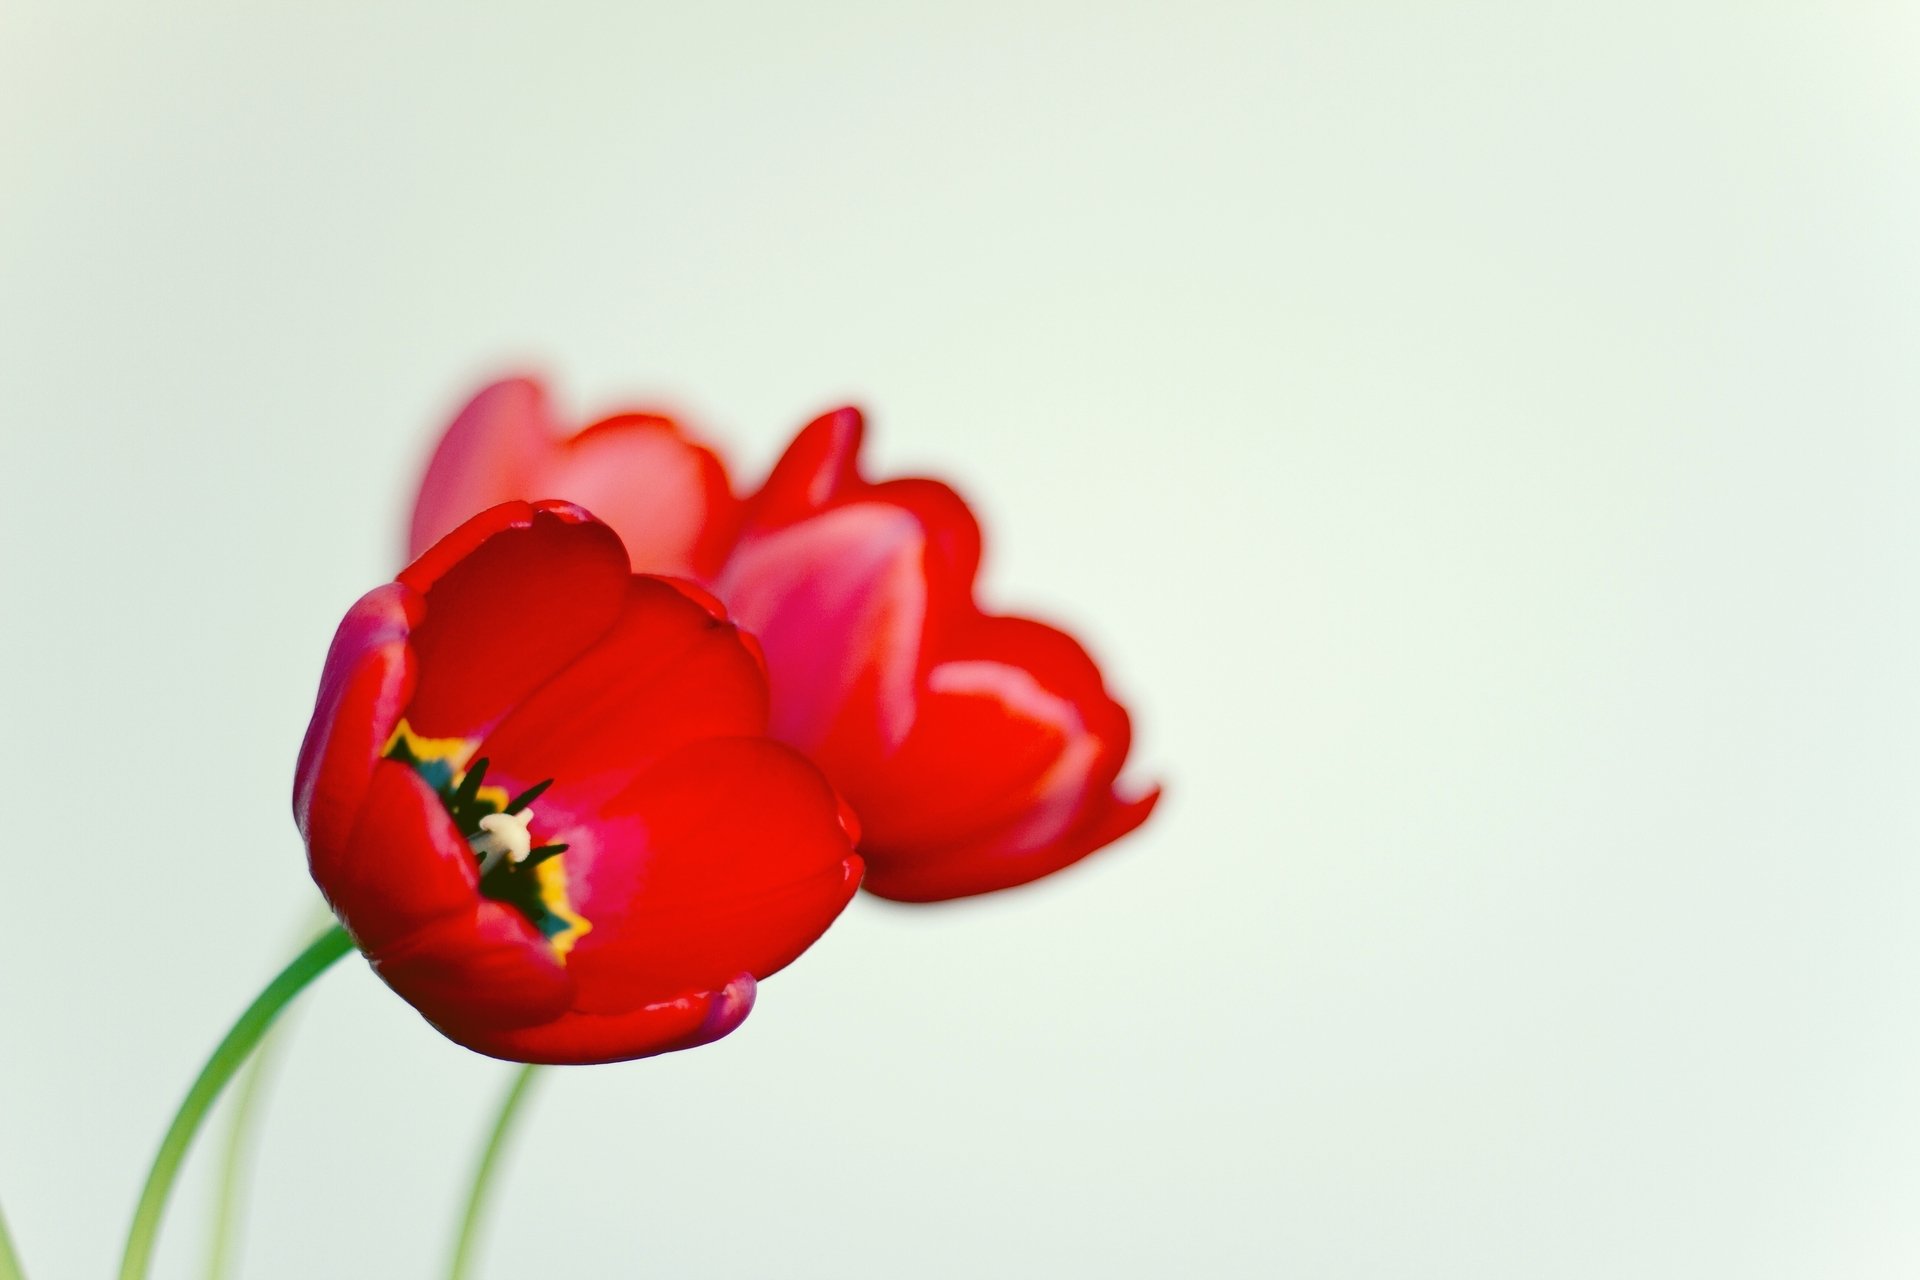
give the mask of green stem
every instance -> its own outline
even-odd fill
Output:
[[[263,1039],[237,1088],[230,1111],[215,1190],[214,1214],[207,1247],[206,1280],[227,1280],[235,1263],[245,1188],[245,1172],[250,1161],[261,1098],[278,1059],[277,1048],[284,1041],[285,1025]]]
[[[290,1013],[262,1038],[230,1107],[226,1135],[215,1183],[214,1213],[207,1244],[205,1280],[226,1280],[234,1269],[240,1250],[246,1195],[246,1172],[251,1161],[266,1094],[270,1093],[284,1045],[292,1031]],[[329,910],[322,906],[309,908],[295,941],[302,942],[331,926],[333,918]]]
[[[467,1277],[485,1205],[491,1191],[494,1170],[529,1088],[539,1068],[529,1063],[517,1070],[503,1099],[492,1129],[474,1172],[471,1189],[459,1228],[454,1252],[448,1274],[450,1280],[463,1280]]]
[[[24,1280],[25,1275],[24,1270],[16,1254],[3,1217],[0,1217],[0,1280]]]
[[[144,1280],[148,1275],[163,1211],[193,1138],[230,1078],[240,1069],[285,1006],[323,971],[354,947],[345,931],[336,925],[318,938],[277,975],[243,1013],[216,1048],[187,1093],[160,1145],[134,1214],[120,1270],[120,1280]]]

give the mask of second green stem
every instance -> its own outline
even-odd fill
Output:
[[[486,1203],[492,1190],[494,1171],[529,1089],[540,1068],[528,1063],[517,1070],[503,1099],[493,1127],[475,1168],[471,1189],[459,1227],[448,1275],[449,1280],[467,1280]]]
[[[161,1143],[136,1208],[120,1270],[120,1280],[147,1280],[163,1212],[192,1140],[227,1083],[246,1061],[286,1005],[322,972],[354,948],[350,937],[337,924],[319,937],[275,977],[244,1012],[215,1049],[180,1106]]]

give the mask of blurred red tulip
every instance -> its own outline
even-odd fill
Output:
[[[982,538],[966,504],[947,486],[924,478],[867,483],[856,468],[863,427],[858,411],[844,408],[803,429],[747,508],[743,531],[713,587],[764,649],[774,691],[772,733],[811,755],[859,813],[871,892],[909,902],[948,899],[1018,885],[1057,871],[1140,826],[1156,803],[1158,790],[1127,798],[1115,788],[1132,736],[1127,712],[1106,692],[1098,667],[1071,636],[1032,620],[983,614],[972,597]]]
[[[797,958],[845,907],[862,875],[845,808],[813,764],[768,737],[765,672],[753,648],[698,589],[630,573],[628,553],[613,530],[571,505],[507,502],[466,522],[350,610],[333,643],[298,766],[294,802],[314,878],[379,975],[451,1039],[494,1057],[547,1064],[616,1061],[699,1045],[729,1033],[751,1010],[756,983]]]
[[[802,430],[756,496],[739,503],[713,453],[663,418],[631,414],[607,419],[568,439],[556,428],[539,384],[518,379],[488,387],[463,411],[434,453],[414,514],[414,547],[473,509],[504,497],[560,497],[586,505],[629,538],[636,570],[690,575],[715,592],[764,649],[772,684],[772,734],[810,754],[860,815],[869,890],[897,900],[930,901],[988,892],[1043,877],[1116,840],[1146,821],[1159,790],[1126,795],[1116,785],[1131,742],[1128,714],[1107,692],[1097,665],[1071,636],[1033,620],[983,614],[972,596],[981,543],[979,525],[955,491],[931,479],[866,482],[857,471],[863,420],[853,408],[830,413]]]

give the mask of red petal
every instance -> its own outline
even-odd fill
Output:
[[[1084,835],[1101,827],[1100,813],[1116,804],[1111,790],[1130,746],[1131,730],[1125,710],[1107,694],[1095,663],[1071,637],[1037,622],[1013,618],[982,618],[960,631],[961,651],[932,670],[911,738],[898,754],[862,761],[858,784],[844,783],[866,829],[864,847],[883,883],[923,862],[953,863],[961,846],[992,863],[980,872],[984,877],[1020,876],[1036,865],[1055,870],[1098,846],[1084,843]]]
[[[367,791],[374,768],[414,687],[414,666],[407,642],[408,631],[420,616],[421,598],[396,582],[373,590],[354,605],[338,628],[323,670],[316,705],[296,766],[294,805],[296,820],[306,842],[329,850],[343,847]]]
[[[772,723],[774,735],[807,751],[817,751],[835,731],[892,744],[903,740],[912,724],[927,608],[924,534],[911,514],[886,505],[862,503],[839,508],[769,534],[747,537],[730,559],[716,586],[741,626],[757,637],[764,651],[773,693]]]
[[[864,436],[864,422],[859,410],[848,406],[819,417],[798,434],[746,509],[748,530],[764,534],[832,508],[870,501],[903,511],[919,522],[935,596],[949,590],[968,593],[980,560],[981,540],[979,525],[963,500],[948,486],[932,479],[906,478],[871,485],[859,475],[858,452]]]
[[[439,798],[409,766],[383,759],[372,768],[369,786],[352,828],[340,842],[314,843],[309,848],[310,869],[316,882],[363,949],[377,949],[445,917],[471,911],[478,898],[471,851],[453,827]]]
[[[458,414],[437,447],[422,480],[411,523],[408,558],[416,559],[437,541],[477,513],[511,499],[530,499],[547,495],[528,491],[524,481],[534,476],[555,444],[555,427],[544,389],[536,380],[515,377],[483,388]]]
[[[1078,825],[1051,843],[1028,849],[999,832],[990,832],[948,847],[917,849],[912,857],[892,858],[874,853],[865,887],[877,896],[905,902],[933,902],[980,894],[1028,883],[1063,869],[1120,839],[1142,824],[1155,808],[1162,792],[1157,787],[1132,800],[1110,792],[1083,811]]]
[[[924,545],[929,599],[956,607],[964,602],[971,612],[973,580],[979,568],[982,540],[978,523],[960,495],[943,483],[926,479],[909,478],[863,487],[861,501],[879,503],[910,513],[920,528]]]
[[[767,717],[765,680],[755,658],[735,629],[666,579],[632,578],[620,619],[589,649],[507,715],[478,749],[502,779],[521,787],[552,777],[556,783],[539,805],[542,816],[551,820],[555,813],[584,817],[633,780],[650,762],[696,739],[763,733]]]
[[[310,847],[310,864],[316,882],[376,969],[395,990],[435,1022],[451,1018],[493,1026],[525,1024],[554,1017],[566,1007],[573,986],[543,938],[518,912],[480,897],[470,848],[454,827],[437,795],[409,766],[383,759],[376,765],[357,823],[343,847]]]
[[[571,1065],[624,1061],[694,1047],[717,1040],[739,1027],[753,1007],[756,988],[751,975],[740,974],[720,989],[682,995],[619,1014],[568,1013],[550,1022],[517,1030],[478,1032],[468,1028],[442,1028],[453,1038],[479,1052],[510,1061]]]
[[[410,543],[414,557],[473,514],[501,502],[557,497],[590,508],[622,537],[635,571],[700,576],[714,572],[734,536],[740,511],[721,461],[712,450],[685,435],[669,417],[636,413],[612,416],[565,440],[543,387],[529,379],[512,379],[486,388],[459,414],[435,451],[416,499]]]
[[[572,987],[565,970],[518,910],[483,898],[467,912],[448,918],[369,957],[377,974],[447,1036],[463,1043],[471,1036],[546,1023],[566,1012]]]
[[[541,495],[561,497],[584,506],[616,530],[626,545],[635,572],[696,577],[714,572],[733,538],[739,513],[723,464],[713,451],[688,439],[670,418],[631,413],[608,419],[586,429],[554,454],[536,481]]]
[[[846,488],[860,484],[856,460],[865,429],[860,410],[848,406],[824,415],[808,425],[794,439],[749,505],[748,522],[762,529],[799,520],[825,507]]]
[[[425,595],[425,615],[412,634],[421,679],[405,714],[413,730],[426,736],[476,738],[606,632],[620,614],[629,579],[626,552],[611,530],[574,508],[508,503],[484,513],[454,532],[401,574],[401,580]]]
[[[606,806],[588,842],[564,855],[575,908],[594,925],[572,950],[569,965],[579,989],[576,1009],[613,1014],[678,991],[714,987],[741,970],[763,979],[794,960],[827,928],[856,890],[862,866],[840,821],[840,803],[817,770],[797,754],[763,738],[733,738],[693,743],[657,765]]]

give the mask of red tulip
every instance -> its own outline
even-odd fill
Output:
[[[751,1010],[756,982],[796,959],[845,907],[862,874],[843,806],[813,764],[765,736],[769,704],[764,673],[753,647],[698,589],[630,573],[628,552],[611,529],[572,505],[508,502],[468,521],[351,609],[334,640],[298,766],[294,802],[315,879],[379,975],[451,1039],[494,1057],[549,1064],[617,1061],[702,1044],[729,1033]]]
[[[435,454],[415,510],[414,545],[486,501],[559,495],[590,506],[622,532],[635,525],[635,569],[690,574],[717,593],[765,649],[772,685],[772,734],[810,754],[860,815],[869,890],[886,897],[923,902],[993,891],[1049,875],[1126,834],[1146,820],[1159,793],[1123,794],[1115,785],[1130,744],[1129,716],[1107,692],[1097,666],[1073,638],[1036,621],[983,614],[972,597],[981,533],[967,506],[948,486],[921,478],[869,483],[858,474],[861,415],[849,408],[820,418],[798,436],[757,496],[738,504],[714,455],[663,419],[625,414],[563,439],[536,383],[514,380],[489,387],[460,415]],[[607,440],[645,432],[647,445],[617,453]]]
[[[765,649],[774,692],[772,733],[811,755],[860,815],[870,891],[909,902],[955,898],[1022,884],[1059,870],[1139,827],[1157,802],[1157,789],[1129,798],[1115,788],[1132,736],[1127,712],[1106,691],[1097,665],[1071,636],[1036,621],[984,614],[972,599],[981,546],[979,526],[962,500],[947,486],[924,478],[867,483],[856,468],[863,427],[859,411],[843,408],[803,429],[747,509],[744,529],[714,587]]]

